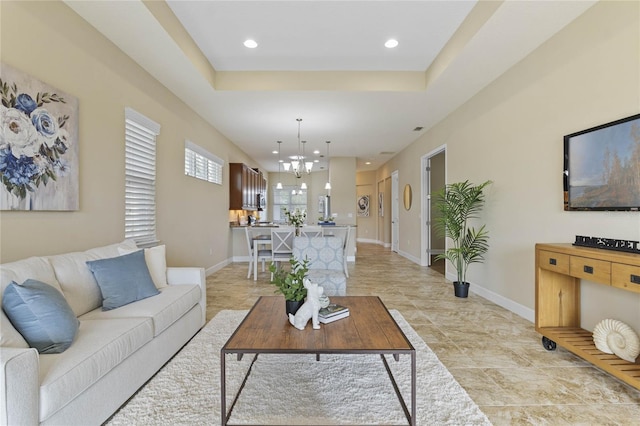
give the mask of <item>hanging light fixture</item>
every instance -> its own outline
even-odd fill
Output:
[[[307,188],[307,186],[305,180],[304,182],[304,177],[302,177],[302,182],[300,186],[300,191],[308,189]],[[306,141],[302,141],[302,156],[304,160],[305,154],[305,149]],[[310,167],[306,166],[308,165],[311,165],[312,167],[312,163],[308,162],[304,164],[306,165],[305,166],[310,172]]]
[[[331,188],[330,179],[330,164],[329,149],[330,141],[326,141],[327,147],[327,156],[326,154],[327,162],[327,170],[328,174],[327,181],[325,185],[325,189],[328,190],[332,189]]]
[[[298,154],[290,157],[292,162],[283,162],[284,171],[293,173],[297,178],[301,178],[304,173],[309,174],[311,171],[313,164],[314,163],[309,161],[305,162],[305,158],[303,153],[301,153],[301,148],[306,141],[301,141],[300,134],[301,118],[297,118],[296,120],[298,123],[298,131],[297,135],[298,143]]]
[[[278,169],[279,167],[278,174],[278,182],[276,188],[277,189],[283,189],[283,187],[281,181],[281,159],[280,155],[281,149],[281,145],[282,141],[277,141],[278,145]]]

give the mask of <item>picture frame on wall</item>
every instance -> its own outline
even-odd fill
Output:
[[[0,114],[0,210],[39,211],[73,211],[79,208],[78,105],[78,99],[24,72],[0,62],[0,93],[2,105]]]
[[[357,205],[357,215],[360,217],[368,217],[369,213],[370,195],[363,195],[359,197],[358,196]]]
[[[384,217],[384,193],[380,192],[378,195],[378,209],[379,217]]]

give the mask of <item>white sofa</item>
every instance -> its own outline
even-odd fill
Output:
[[[171,358],[205,324],[206,304],[206,286],[204,268],[166,268],[167,286],[159,289],[160,294],[108,311],[101,311],[102,297],[97,283],[85,261],[115,257],[136,249],[132,240],[82,252],[43,257],[35,257],[0,265],[0,296],[11,281],[22,283],[27,279],[34,279],[50,285],[61,291],[79,321],[79,329],[71,346],[60,354],[41,354],[29,346],[0,309],[0,424],[15,425],[49,424],[54,425],[98,425],[104,422]]]

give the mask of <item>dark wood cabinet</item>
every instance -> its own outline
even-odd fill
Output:
[[[247,210],[254,211],[264,207],[260,202],[265,199],[266,187],[266,181],[261,171],[252,168],[242,163],[230,163],[229,192],[230,201],[229,210]]]

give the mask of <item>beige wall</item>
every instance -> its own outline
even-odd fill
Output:
[[[360,172],[356,174],[356,198],[365,195],[369,195],[370,199],[369,213],[369,217],[357,216],[356,220],[357,226],[357,231],[356,235],[359,240],[363,240],[369,242],[378,242],[377,230],[378,218],[378,195],[375,170],[366,172]]]
[[[355,157],[332,157],[330,163],[331,201],[331,208],[337,224],[348,225],[356,225],[356,161]]]
[[[157,142],[157,231],[159,239],[167,245],[169,265],[195,265],[209,268],[227,261],[230,243],[228,221],[228,168],[225,168],[224,185],[219,186],[184,176],[184,140],[188,139],[229,162],[253,162],[248,157],[71,10],[61,2],[2,2],[1,7],[1,60],[79,99],[80,210],[73,212],[2,212],[0,223],[1,240],[0,261],[6,262],[30,256],[62,253],[120,241],[124,238],[124,109],[129,106],[159,123],[162,127]]]
[[[420,158],[443,144],[447,145],[446,162],[448,183],[468,179],[477,183],[490,179],[494,181],[487,194],[487,203],[482,219],[490,231],[490,250],[483,265],[471,265],[469,276],[473,287],[486,289],[489,295],[516,310],[530,314],[534,306],[534,243],[539,242],[572,242],[576,234],[640,240],[640,218],[638,212],[564,212],[562,202],[563,135],[638,113],[640,106],[640,2],[601,2],[596,5],[407,148],[378,171],[378,180],[390,175],[393,170],[400,169],[400,189],[406,182],[418,188],[420,181]],[[592,327],[596,321],[608,316],[627,321],[640,330],[640,296],[596,285],[583,285],[583,326]],[[411,242],[419,232],[419,208],[406,212],[401,208],[400,249],[418,257],[417,246]]]

